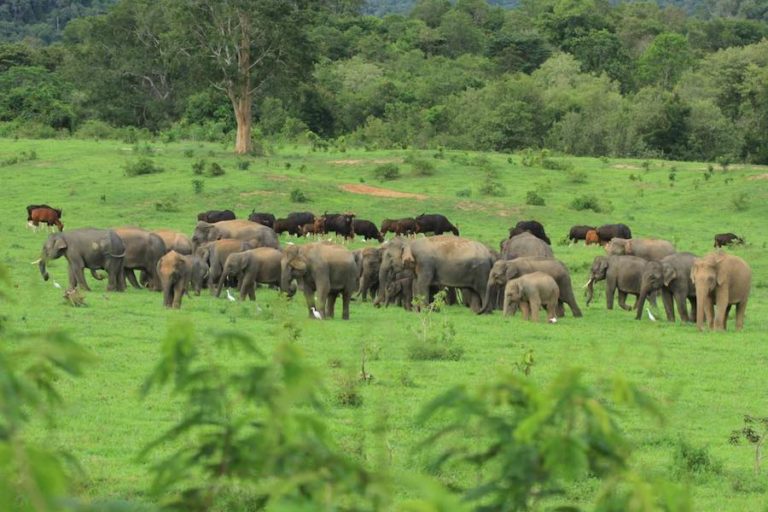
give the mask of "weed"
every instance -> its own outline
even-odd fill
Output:
[[[506,195],[506,189],[502,183],[495,179],[495,173],[490,171],[485,173],[485,179],[479,190],[482,195],[490,196],[495,197],[500,197]]]
[[[221,176],[225,174],[225,171],[223,167],[219,164],[215,162],[213,162],[209,165],[208,170],[208,175],[212,177],[216,177]]]
[[[193,190],[195,194],[200,194],[204,191],[204,187],[205,183],[204,180],[198,179],[193,179],[192,182]]]
[[[597,213],[609,213],[612,209],[609,202],[606,205],[602,205],[596,196],[588,195],[582,195],[573,199],[569,206],[572,209],[580,211],[587,210],[591,210]]]
[[[395,180],[400,178],[400,171],[398,166],[394,164],[391,163],[387,164],[383,164],[376,167],[373,172],[375,178],[381,181],[388,181]]]
[[[744,211],[748,209],[749,205],[749,195],[746,191],[742,191],[731,198],[731,203],[735,210],[740,211]]]
[[[462,189],[457,191],[456,193],[456,197],[462,197],[460,198],[470,197],[471,195],[471,189],[469,188],[465,188],[467,189]]]
[[[458,361],[463,357],[464,348],[455,344],[455,327],[447,316],[442,316],[442,322],[435,324],[434,315],[444,307],[447,294],[445,289],[435,294],[433,301],[429,304],[421,297],[414,297],[414,305],[419,311],[419,317],[420,325],[417,331],[417,336],[408,346],[408,355],[411,360],[445,360]]]
[[[251,162],[247,160],[240,160],[237,162],[237,166],[239,170],[248,170],[250,166]]]
[[[651,163],[650,161],[646,160],[644,160],[641,164],[642,169],[643,167],[644,172],[648,173],[650,171]]]
[[[678,478],[707,474],[722,474],[722,464],[713,459],[707,447],[694,447],[685,440],[681,438],[677,441],[673,457],[673,463],[672,472]]]
[[[567,174],[569,182],[575,184],[582,184],[587,183],[588,179],[586,173],[582,171],[577,171],[570,169]]]
[[[292,165],[291,162],[285,162],[284,166],[287,170],[291,169]]]
[[[754,471],[756,475],[760,473],[761,468],[762,454],[762,448],[768,436],[768,417],[759,417],[748,415],[743,416],[743,427],[739,430],[733,430],[730,435],[729,440],[731,444],[736,445],[740,443],[741,439],[748,441],[754,448]]]
[[[192,158],[194,155],[194,151],[192,148],[188,148],[183,151],[183,155],[188,158]]]
[[[359,392],[360,380],[346,372],[337,377],[337,388],[335,394],[335,400],[338,406],[356,408],[361,406],[363,403],[363,399]]]
[[[310,202],[309,198],[302,190],[298,189],[293,189],[290,193],[290,201],[294,203],[303,203]]]
[[[535,191],[528,191],[526,195],[526,204],[536,206],[545,206],[545,199],[541,196]]]
[[[125,166],[125,174],[130,177],[135,176],[160,173],[165,170],[155,164],[152,159],[144,157],[135,161],[126,163]]]
[[[203,175],[205,170],[206,162],[205,160],[201,159],[196,162],[192,164],[192,169],[194,174],[199,175]]]
[[[177,202],[173,199],[167,199],[155,202],[155,210],[159,212],[176,212],[180,211]]]
[[[432,176],[436,173],[436,169],[435,164],[428,160],[418,159],[413,159],[409,162],[412,166],[413,174],[420,177],[427,177]]]
[[[341,360],[337,358],[330,358],[327,363],[329,368],[340,368],[344,365],[343,364]]]

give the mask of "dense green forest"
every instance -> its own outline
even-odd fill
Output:
[[[579,155],[660,157],[682,159],[768,162],[768,22],[764,21],[768,4],[755,1],[675,2],[697,13],[689,15],[681,7],[644,2],[614,4],[606,0],[558,0],[524,1],[509,10],[482,0],[418,0],[408,12],[383,16],[362,15],[373,6],[357,0],[310,2],[241,1],[252,35],[246,53],[240,53],[240,35],[221,32],[230,13],[210,2],[121,0],[101,15],[86,16],[104,9],[107,2],[17,2],[0,6],[5,36],[20,19],[33,28],[72,18],[55,44],[43,45],[49,36],[0,45],[0,134],[26,136],[79,135],[101,137],[161,136],[166,140],[186,138],[234,142],[241,153],[269,138],[298,139],[316,144],[356,145],[374,148],[429,147],[506,151],[535,147]]]

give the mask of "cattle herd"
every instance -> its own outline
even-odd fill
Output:
[[[173,230],[148,230],[132,227],[105,229],[83,228],[63,232],[62,211],[43,204],[27,206],[28,225],[36,230],[40,223],[59,229],[47,238],[38,261],[42,277],[48,280],[47,263],[64,255],[68,262],[69,289],[89,289],[84,273],[86,268],[95,279],[106,278],[96,271],[106,271],[109,291],[125,291],[127,281],[133,286],[162,292],[165,306],[178,308],[188,289],[199,295],[205,287],[217,298],[226,287],[238,288],[240,300],[254,299],[258,284],[277,287],[291,296],[299,289],[304,293],[310,318],[333,318],[336,299],[342,297],[344,319],[348,319],[353,294],[378,306],[399,305],[410,311],[417,296],[431,301],[436,293],[444,291],[447,304],[464,304],[478,314],[500,309],[508,316],[520,309],[524,319],[538,320],[542,308],[551,324],[564,314],[566,304],[574,317],[582,316],[566,265],[556,259],[543,225],[535,220],[517,222],[497,250],[459,235],[459,229],[442,214],[423,214],[413,218],[384,219],[379,226],[349,213],[292,212],[283,218],[254,210],[246,219],[237,219],[232,210],[213,210],[200,213],[192,238]],[[731,306],[736,306],[736,329],[742,328],[751,285],[751,270],[743,259],[718,250],[703,257],[679,251],[667,240],[634,238],[629,227],[621,223],[600,226],[573,225],[567,237],[572,243],[601,244],[607,253],[594,258],[587,284],[587,305],[592,301],[594,282],[606,280],[606,307],[611,310],[618,291],[619,306],[642,318],[644,310],[654,319],[645,303],[661,297],[668,321],[675,321],[675,306],[682,321],[696,321],[699,328],[724,329]],[[304,244],[284,243],[281,248],[279,236],[283,234],[306,237],[334,235],[342,238],[342,244],[323,239]],[[715,248],[745,242],[732,233],[715,234]],[[357,236],[379,243],[352,252],[343,243]],[[633,307],[626,304],[628,294],[637,298]],[[227,298],[235,299],[227,288]],[[386,234],[395,235],[385,242]]]

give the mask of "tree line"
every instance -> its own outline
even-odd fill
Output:
[[[102,138],[124,133],[233,142],[238,152],[253,151],[253,141],[264,137],[306,141],[326,140],[369,147],[434,147],[504,151],[541,147],[576,155],[768,162],[768,8],[753,0],[684,2],[683,7],[707,16],[690,15],[682,7],[645,2],[615,3],[604,0],[522,0],[511,10],[480,0],[417,0],[409,12],[378,17],[361,14],[366,6],[361,0],[290,1],[250,0],[222,3],[209,0],[120,0],[104,14],[73,19],[64,29],[59,42],[47,46],[24,43],[0,44],[0,135],[49,136],[61,131]]]

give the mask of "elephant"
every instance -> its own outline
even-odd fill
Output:
[[[463,299],[469,303],[473,311],[477,312],[482,309],[482,302],[489,273],[494,260],[488,248],[479,242],[451,235],[438,235],[408,241],[395,239],[386,244],[380,269],[380,288],[388,284],[388,277],[403,268],[413,269],[415,275],[413,285],[413,295],[429,299],[431,286],[438,288],[453,287],[462,289]]]
[[[649,260],[653,260],[657,261],[676,252],[674,245],[669,241],[657,239],[636,239],[614,238],[605,245],[605,250],[608,255],[631,255],[640,257]]]
[[[547,311],[548,319],[556,318],[557,306],[559,298],[559,291],[558,286],[554,279],[547,273],[536,271],[511,280],[506,283],[504,294],[504,304],[503,309],[504,317],[514,313],[517,306],[521,309],[524,320],[539,321],[539,310],[543,305]]]
[[[46,282],[50,278],[46,268],[47,262],[63,256],[68,260],[69,288],[72,289],[78,286],[84,290],[91,291],[85,279],[84,269],[88,268],[95,279],[103,279],[94,272],[99,269],[106,270],[108,277],[107,291],[125,291],[124,267],[125,247],[120,237],[112,230],[106,229],[82,228],[64,232],[55,233],[50,235],[43,246],[40,258],[33,263],[38,264],[41,275]]]
[[[156,270],[158,261],[166,252],[165,244],[161,237],[143,229],[131,227],[114,228],[114,230],[121,239],[125,247],[125,256],[124,260],[125,276],[134,288],[142,288],[132,270],[142,270],[146,272],[149,290],[161,291],[160,282]]]
[[[396,273],[388,283],[384,292],[385,300],[385,307],[388,307],[390,304],[397,303],[403,306],[407,311],[411,311],[413,306],[413,284],[414,274],[411,269],[404,269],[400,272]]]
[[[619,304],[621,308],[628,311],[632,308],[626,304],[626,295],[631,294],[639,297],[641,289],[642,274],[647,260],[636,256],[599,256],[595,257],[591,269],[590,278],[587,284],[587,306],[591,302],[593,295],[593,283],[602,280],[606,280],[606,301],[607,309],[612,310],[615,292],[618,288]]]
[[[528,232],[523,232],[501,242],[501,259],[510,260],[521,257],[532,256],[550,258],[554,257],[552,249],[547,243]]]
[[[185,234],[168,229],[158,229],[150,231],[163,239],[167,251],[173,250],[183,255],[191,255],[193,252],[193,243]]]
[[[550,275],[558,285],[559,293],[558,316],[562,316],[562,303],[568,304],[574,317],[581,317],[582,313],[576,301],[569,272],[566,266],[560,261],[551,258],[529,257],[525,257],[512,260],[502,260],[495,262],[489,274],[484,301],[483,312],[491,312],[493,305],[493,299],[507,282],[523,275],[539,271]]]
[[[262,247],[239,252],[231,253],[226,259],[218,284],[217,290],[220,291],[224,285],[225,279],[230,276],[236,276],[240,289],[240,300],[245,300],[247,296],[253,301],[255,297],[255,287],[257,283],[280,285],[282,251],[269,247]]]
[[[194,256],[184,255],[179,253],[172,249],[158,260],[156,271],[160,282],[163,295],[163,302],[165,307],[177,309],[181,307],[182,298],[186,291],[192,276]]]
[[[237,239],[244,241],[251,241],[251,248],[264,247],[271,247],[279,250],[279,243],[277,235],[274,230],[266,226],[246,220],[228,220],[218,222],[214,224],[201,221],[197,223],[192,239],[194,248],[196,248],[205,242],[228,238]]]
[[[364,303],[369,293],[372,300],[378,294],[379,288],[379,274],[382,258],[383,249],[380,247],[367,247],[359,250],[358,275],[359,282],[357,292],[358,296],[361,296]]]
[[[192,269],[190,281],[193,289],[195,291],[195,295],[200,296],[202,288],[205,287],[209,271],[209,265],[204,259],[196,255],[192,255]]]
[[[692,309],[696,307],[696,300],[695,289],[691,280],[690,275],[693,262],[697,256],[688,252],[682,252],[667,256],[659,261],[647,261],[643,271],[641,281],[641,289],[637,305],[636,319],[641,319],[645,301],[648,295],[655,292],[661,292],[667,319],[670,323],[675,321],[674,304],[676,303],[679,315],[683,322],[693,321],[693,316],[688,314],[687,301],[691,302]]]
[[[219,297],[221,292],[221,287],[217,286],[220,282],[225,263],[229,255],[255,248],[250,243],[242,240],[227,238],[212,241],[205,244],[198,248],[196,253],[209,265],[207,285],[212,295]]]
[[[281,262],[281,289],[287,293],[291,293],[291,283],[295,278],[302,287],[305,296],[309,317],[314,318],[316,313],[321,319],[334,317],[335,302],[339,294],[342,294],[343,308],[342,319],[348,320],[351,297],[357,288],[357,268],[352,253],[344,247],[326,242],[317,242],[298,246],[290,245],[284,250]],[[315,293],[320,306],[318,310],[315,309]]]
[[[716,251],[694,261],[690,275],[696,291],[697,311],[696,320],[698,329],[703,330],[705,321],[712,330],[726,330],[727,316],[732,306],[736,305],[736,331],[743,329],[745,313],[751,286],[751,268],[743,259],[720,251]],[[714,310],[715,304],[717,308],[716,314]]]

